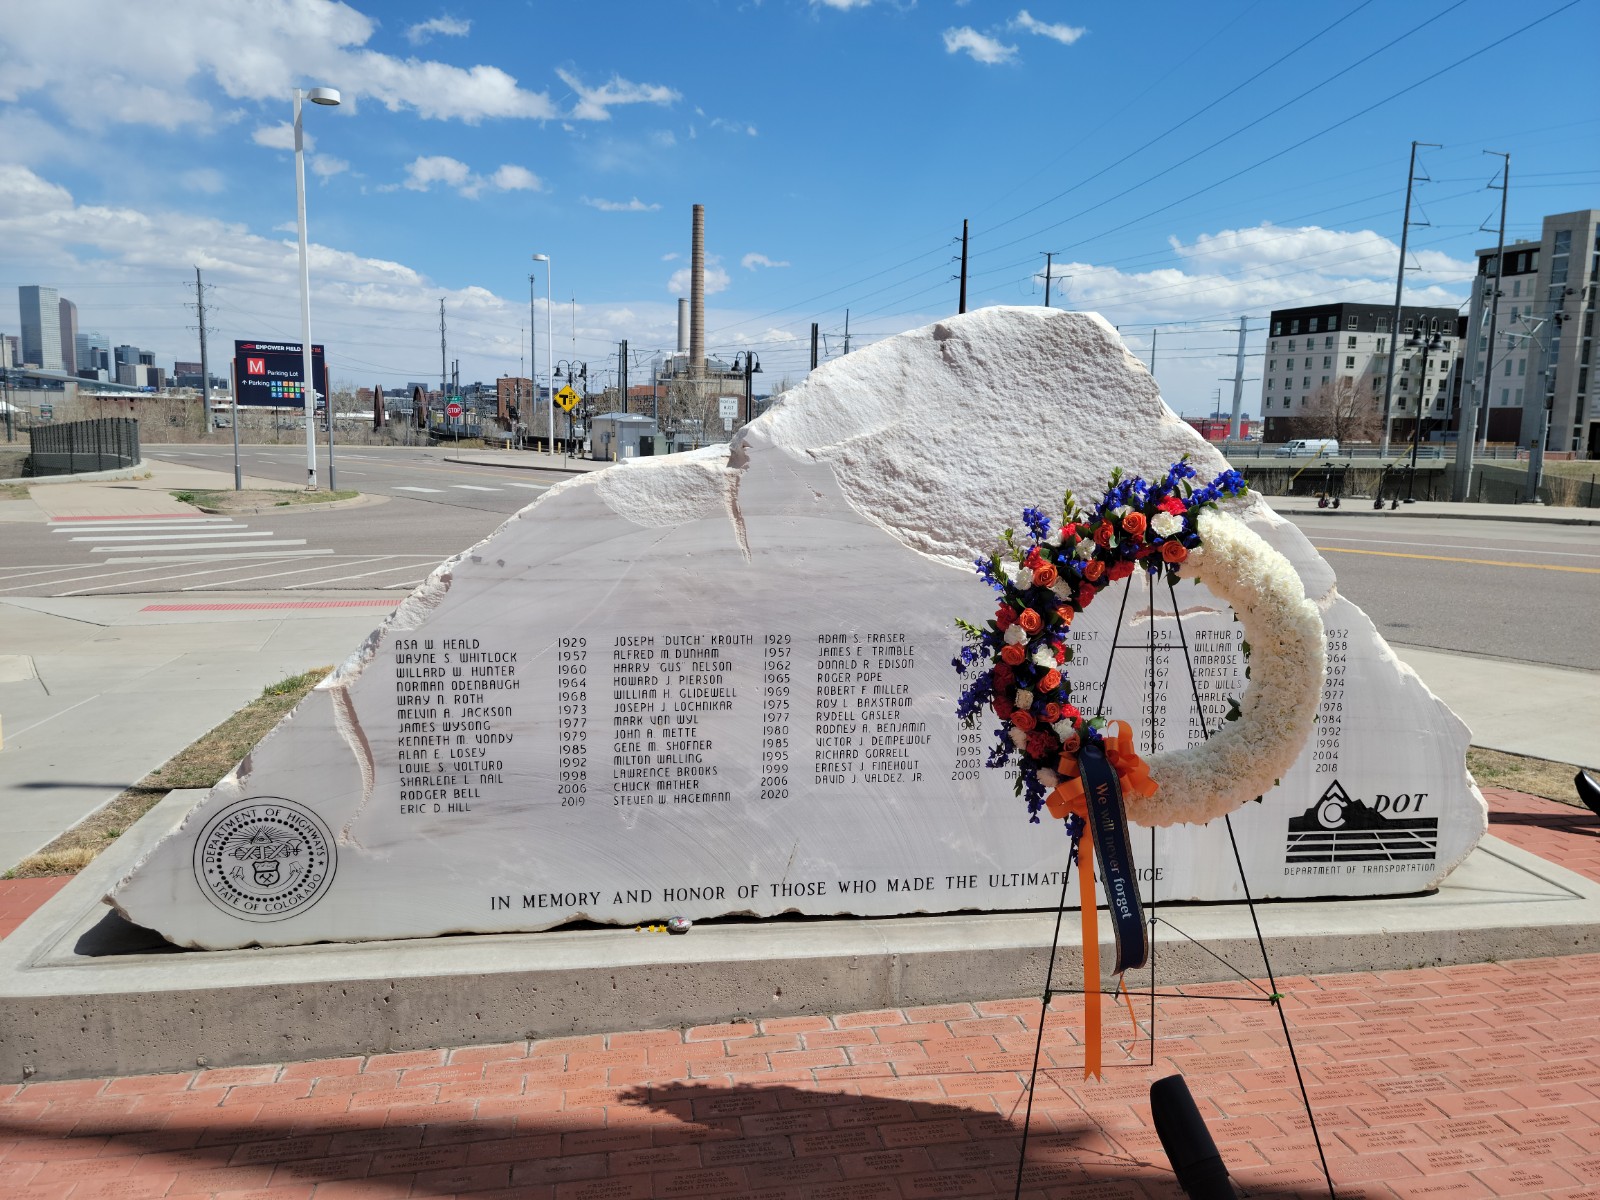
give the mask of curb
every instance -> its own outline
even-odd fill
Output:
[[[530,463],[502,462],[479,460],[468,458],[456,458],[445,456],[441,461],[467,465],[476,465],[524,470],[535,470],[577,475],[587,475],[614,465],[609,462],[597,467],[585,468],[562,466],[548,466]]]
[[[228,516],[316,512],[347,507],[356,507],[386,503],[393,498],[382,494],[361,493],[356,496],[342,500],[298,505],[294,504],[257,506],[226,509],[191,505],[200,511],[212,515]]]
[[[19,483],[29,487],[58,483],[136,480],[152,478],[152,468],[142,459],[138,464],[125,468],[65,475],[27,476],[4,480],[9,483]]]
[[[1600,517],[1561,517],[1529,514],[1527,518],[1512,515],[1468,512],[1422,512],[1408,511],[1403,507],[1397,510],[1374,510],[1369,506],[1359,507],[1346,506],[1339,509],[1327,509],[1273,508],[1281,516],[1302,516],[1339,517],[1357,515],[1375,517],[1399,517],[1488,521],[1560,526],[1600,526]],[[1265,497],[1270,506],[1271,497]]]

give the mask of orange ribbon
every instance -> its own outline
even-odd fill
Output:
[[[1101,734],[1107,759],[1117,774],[1124,797],[1148,798],[1155,795],[1159,785],[1151,778],[1148,767],[1135,748],[1133,731],[1124,721],[1110,721]],[[1058,765],[1059,773],[1065,776],[1046,799],[1046,805],[1053,816],[1063,820],[1070,813],[1075,813],[1086,821],[1088,816],[1086,799],[1074,754],[1063,754]]]
[[[1093,837],[1085,830],[1078,839],[1078,866],[1080,881],[1080,906],[1084,978],[1085,1034],[1085,1079],[1103,1079],[1102,1052],[1103,1039],[1097,896],[1095,891]],[[1124,794],[1142,797],[1154,796],[1158,786],[1149,774],[1148,768],[1135,750],[1132,730],[1125,722],[1112,721],[1103,732],[1106,757],[1116,771]],[[1072,812],[1087,821],[1087,803],[1075,755],[1063,754],[1060,763],[1061,773],[1072,774],[1054,789],[1045,802],[1052,815],[1063,820]],[[1120,976],[1117,985],[1127,1003],[1137,1038],[1137,1020]]]

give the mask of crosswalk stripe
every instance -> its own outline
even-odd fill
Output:
[[[332,549],[277,550],[262,549],[245,552],[232,552],[208,555],[182,554],[168,556],[158,555],[146,555],[106,559],[108,565],[143,563],[196,563],[229,559],[242,559],[285,558],[301,556],[314,556],[331,555],[335,553]]]
[[[442,489],[414,486],[397,486],[392,490],[413,492],[432,493],[440,493]]]
[[[179,552],[191,554],[205,554],[210,552],[236,549],[256,551],[281,547],[306,545],[306,539],[285,539],[245,544],[237,543],[219,543],[209,544],[178,543],[134,546],[120,545],[97,546],[90,552],[97,554],[119,554],[142,553]]]
[[[451,487],[463,490],[469,490],[491,492],[503,490],[497,487],[491,487],[475,485],[457,484]]]
[[[543,485],[512,481],[506,481],[507,486],[531,490],[548,490],[552,485]]]
[[[238,531],[228,530],[195,532],[157,533],[127,535],[117,534],[101,534],[90,536],[72,537],[73,542],[96,542],[175,541],[179,540],[194,541],[213,541],[225,539],[273,537],[272,531],[249,531],[242,528]]]
[[[199,529],[245,527],[229,518],[197,518],[177,521],[131,521],[111,523],[77,523],[52,527],[51,532],[57,534],[75,534],[84,532],[109,531],[168,530]]]

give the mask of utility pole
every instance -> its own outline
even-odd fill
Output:
[[[447,380],[445,299],[441,298],[440,303],[440,324],[441,376],[441,404],[445,403],[447,387]]]
[[[847,356],[850,351],[850,338],[849,325],[850,311],[848,307],[845,314],[844,333],[843,354]]]
[[[210,424],[209,397],[209,374],[208,345],[206,321],[206,305],[204,299],[204,289],[200,268],[196,265],[195,270],[196,307],[199,331],[200,360],[202,369],[201,408],[201,425],[202,433],[209,430]]]
[[[816,370],[818,363],[819,325],[813,321],[810,330],[810,370]]]
[[[1053,256],[1054,252],[1043,252],[1046,259],[1044,306],[1048,308],[1051,306],[1051,274]]]
[[[1413,140],[1411,145],[1395,295],[1384,391],[1383,423],[1380,452],[1380,458],[1387,458],[1390,450],[1393,386],[1402,321],[1403,287],[1413,191],[1415,180],[1416,153],[1419,146],[1438,148],[1438,144],[1420,142]]]
[[[619,398],[620,402],[619,411],[623,413],[629,412],[628,349],[628,341],[624,338],[619,344]]]
[[[968,220],[963,218],[960,265],[960,284],[958,312],[964,314],[966,310],[967,289],[968,253]]]
[[[1241,315],[1239,323],[1238,343],[1236,357],[1236,372],[1233,382],[1232,408],[1229,428],[1229,439],[1235,441],[1239,440],[1245,363],[1245,351],[1247,327],[1247,318]]]
[[[1152,328],[1152,335],[1148,368],[1153,378],[1155,374],[1156,355],[1158,332],[1158,328]]]
[[[1457,501],[1465,501],[1470,493],[1474,451],[1479,448],[1487,450],[1490,386],[1493,378],[1492,369],[1497,333],[1500,284],[1503,273],[1504,238],[1509,188],[1509,153],[1485,151],[1502,158],[1500,220],[1492,283],[1487,280],[1480,290],[1480,299],[1486,297],[1489,309],[1489,326],[1482,371],[1471,379],[1470,414],[1465,408],[1458,424],[1456,475],[1452,497]],[[1477,346],[1467,346],[1466,363],[1476,363]],[[1479,329],[1483,327],[1479,316]]]

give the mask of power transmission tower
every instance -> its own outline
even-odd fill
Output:
[[[1054,252],[1042,252],[1046,258],[1045,287],[1044,306],[1048,308],[1051,306],[1051,291],[1052,263]]]
[[[1236,373],[1233,380],[1232,407],[1229,428],[1229,441],[1237,441],[1240,436],[1240,427],[1245,365],[1245,351],[1247,331],[1247,318],[1242,315],[1239,320],[1238,345],[1236,355]]]
[[[847,356],[850,351],[850,335],[849,328],[850,310],[847,308],[845,315],[844,330],[843,354]]]
[[[1390,449],[1393,384],[1402,323],[1403,282],[1405,272],[1409,229],[1412,223],[1410,216],[1414,183],[1418,181],[1415,173],[1416,155],[1419,145],[1438,149],[1440,144],[1424,143],[1412,140],[1411,147],[1396,286],[1384,396],[1383,423],[1380,456],[1386,459]],[[1430,181],[1425,175],[1421,181]],[[1420,421],[1420,408],[1416,419]]]
[[[193,306],[197,312],[200,356],[202,378],[200,427],[202,434],[208,431],[210,422],[209,403],[209,369],[206,315],[207,309],[204,297],[204,288],[200,268],[195,266],[195,301]],[[236,490],[239,483],[236,478]]]
[[[1153,378],[1155,377],[1157,344],[1159,328],[1152,328],[1150,353],[1149,362],[1149,370]]]
[[[960,284],[958,312],[964,314],[966,310],[968,262],[968,220],[963,218],[960,264]]]
[[[1486,452],[1488,435],[1489,395],[1496,339],[1498,335],[1498,313],[1503,266],[1504,238],[1509,187],[1509,153],[1484,150],[1485,154],[1502,157],[1500,217],[1493,278],[1479,288],[1480,300],[1487,303],[1489,310],[1488,336],[1481,373],[1474,369],[1469,382],[1469,408],[1464,408],[1458,423],[1457,450],[1457,468],[1452,499],[1464,502],[1470,494],[1474,449],[1481,448]],[[1477,359],[1477,346],[1467,346],[1463,361],[1472,365]],[[1482,317],[1480,312],[1477,325],[1482,330]]]
[[[812,322],[810,332],[810,369],[815,370],[818,364],[819,323]]]

